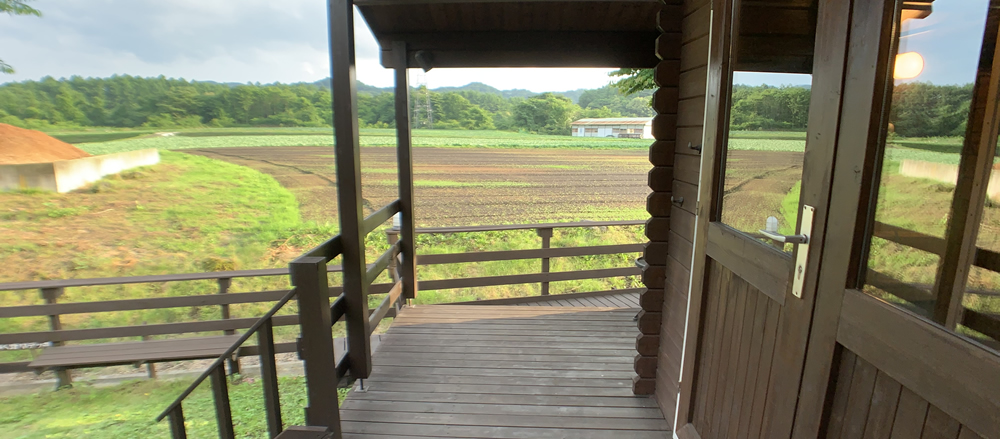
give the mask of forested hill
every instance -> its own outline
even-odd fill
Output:
[[[326,126],[332,123],[331,98],[326,82],[293,84],[229,84],[164,78],[143,78],[124,75],[102,78],[45,79],[0,85],[0,122],[35,129],[68,128],[85,126],[175,128],[209,126]],[[519,130],[552,134],[569,134],[570,121],[583,117],[653,116],[649,103],[650,92],[625,97],[608,85],[600,89],[579,91],[577,103],[566,97],[551,93],[536,94],[515,90],[515,96],[505,97],[503,92],[475,82],[465,87],[434,90],[423,88],[412,90],[414,126],[423,128]],[[362,126],[386,127],[394,124],[393,93],[359,83],[359,116]]]
[[[332,121],[331,99],[327,81],[295,84],[228,84],[163,78],[143,78],[124,75],[105,78],[45,79],[0,85],[0,122],[35,129],[69,128],[93,126],[171,128],[211,126],[329,126]],[[571,92],[534,94],[525,90],[501,91],[480,82],[464,86],[429,90],[423,87],[411,90],[413,126],[419,128],[463,129],[497,129],[552,134],[569,134],[570,122],[583,117],[646,117],[654,115],[649,103],[651,91],[625,96],[612,86]],[[897,85],[890,119],[898,135],[910,137],[961,135],[964,131],[970,103],[971,86],[941,86],[919,83]],[[736,86],[733,92],[732,127],[745,130],[803,130],[808,120],[809,89],[800,87]],[[362,127],[390,127],[395,123],[393,94],[385,90],[359,83],[359,117]]]
[[[433,92],[441,93],[454,92],[462,92],[469,91],[499,95],[505,99],[518,98],[528,98],[540,94],[526,89],[513,89],[501,90],[480,82],[473,82],[463,86],[455,87],[449,86],[430,89]],[[359,93],[368,93],[374,95],[382,93],[393,93],[393,87],[387,87],[381,88],[365,84],[359,81],[357,84],[357,89]],[[552,94],[567,97],[574,103],[578,103],[579,99],[583,93],[589,91],[587,88],[560,92],[552,92]],[[330,89],[330,79],[326,78],[315,82],[312,84]],[[652,95],[651,90],[640,95],[647,97]]]

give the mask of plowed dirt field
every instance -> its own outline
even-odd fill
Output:
[[[442,148],[423,147],[413,149],[416,184],[416,215],[419,227],[587,220],[645,219],[645,199],[649,192],[646,177],[650,167],[645,150],[513,149],[485,148]],[[328,147],[231,147],[207,149],[187,149],[181,151],[222,160],[256,169],[271,175],[296,194],[305,219],[321,222],[336,221],[336,181],[333,151]],[[754,230],[763,227],[765,217],[773,215],[781,218],[781,201],[801,176],[802,153],[793,152],[730,151],[727,168],[724,221],[742,230]],[[384,147],[362,147],[362,177],[365,214],[370,213],[396,198],[397,182],[395,149]]]
[[[584,220],[620,220],[645,218],[645,199],[649,191],[645,177],[650,167],[645,150],[511,149],[487,148],[438,148],[423,147],[413,149],[416,186],[416,215],[419,226],[446,226]],[[187,149],[183,151],[254,168],[271,175],[297,195],[305,219],[326,222],[336,220],[336,181],[333,152],[329,147],[251,147],[243,148]],[[362,147],[363,195],[367,215],[397,197],[396,157],[394,148]]]

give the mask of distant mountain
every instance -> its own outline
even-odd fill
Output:
[[[461,86],[449,86],[430,89],[437,93],[453,92],[472,91],[499,95],[506,99],[517,97],[520,98],[529,98],[541,94],[525,89],[517,89],[501,90],[480,82],[474,82]],[[357,85],[357,91],[360,93],[368,93],[372,95],[376,95],[388,92],[393,92],[393,87],[388,87],[382,88],[366,84],[358,80]],[[561,92],[552,92],[553,94],[565,96],[570,99],[575,103],[578,103],[580,96],[589,89],[578,89],[574,90]],[[314,85],[325,88],[330,88],[330,79],[326,78],[312,83]]]

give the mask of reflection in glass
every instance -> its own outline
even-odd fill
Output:
[[[899,26],[897,55],[893,61],[894,83],[871,242],[869,248],[865,292],[944,324],[939,315],[946,302],[938,303],[937,296],[952,286],[940,284],[941,257],[946,247],[958,243],[946,243],[963,143],[965,139],[988,7],[987,0],[935,2],[932,10],[903,10]],[[967,291],[976,291],[963,297],[968,316],[983,312],[1000,314],[1000,296],[988,293],[1000,290],[1000,274],[972,266]],[[1000,231],[1000,212],[987,201],[978,243],[982,247],[1000,249],[1000,234],[988,230]],[[988,335],[969,329],[959,322],[954,328],[961,333],[995,343]]]
[[[768,223],[769,216],[777,220],[776,232],[787,235],[794,234],[799,208],[799,197],[810,95],[811,75],[735,72],[734,76],[728,148],[726,154],[721,217],[722,222],[738,230],[757,236],[759,230],[776,226]],[[785,245],[785,251],[791,251],[793,245]]]

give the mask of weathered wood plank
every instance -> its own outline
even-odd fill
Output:
[[[540,437],[662,437],[670,429],[654,399],[634,396],[632,386],[636,328],[632,319],[636,311],[617,308],[582,308],[589,304],[626,306],[638,303],[623,296],[603,296],[566,301],[567,307],[455,306],[419,306],[402,310],[373,358],[372,374],[365,382],[366,392],[351,392],[342,406],[344,437]]]

